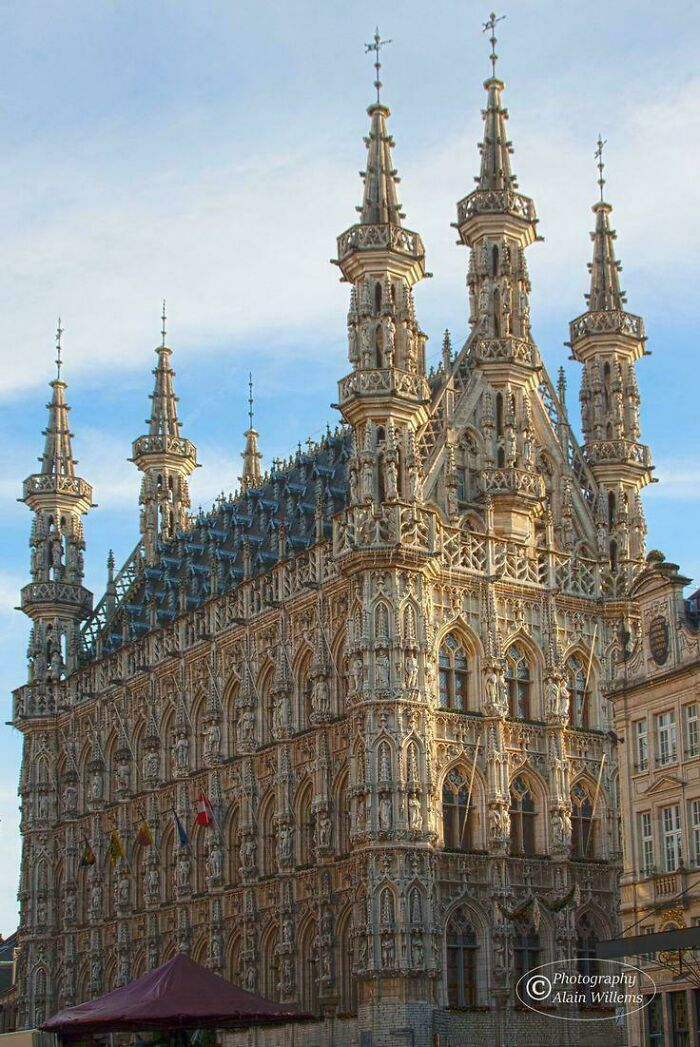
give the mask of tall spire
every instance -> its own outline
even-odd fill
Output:
[[[54,476],[75,476],[75,462],[72,455],[71,434],[68,423],[68,413],[70,409],[65,400],[66,383],[61,379],[62,353],[61,342],[63,331],[59,317],[56,335],[56,360],[57,376],[50,384],[52,391],[52,398],[47,406],[49,413],[48,424],[43,433],[45,440],[43,455],[40,459],[42,474]]]
[[[249,426],[244,434],[246,441],[245,448],[241,455],[243,459],[243,471],[240,479],[243,492],[253,488],[259,484],[261,477],[260,462],[262,456],[257,447],[257,439],[259,435],[253,424],[253,407],[254,403],[253,396],[253,390],[252,373],[249,373],[249,396],[248,400],[249,408]]]
[[[366,53],[375,52],[375,78],[374,85],[377,95],[376,101],[367,109],[371,119],[369,136],[364,140],[368,150],[366,169],[362,174],[364,185],[363,204],[358,210],[363,224],[389,224],[400,227],[403,216],[397,190],[399,179],[392,163],[391,149],[394,143],[387,130],[386,120],[390,114],[389,109],[381,104],[380,95],[382,83],[379,77],[381,66],[379,59],[381,48],[392,42],[381,39],[378,27],[372,42],[365,45]]]
[[[600,198],[593,206],[595,229],[592,233],[593,258],[588,267],[591,275],[590,291],[586,296],[588,310],[570,323],[570,342],[573,357],[584,365],[580,394],[584,452],[599,486],[598,524],[600,553],[608,559],[612,575],[618,575],[618,565],[628,561],[639,561],[644,555],[644,522],[639,492],[651,479],[651,458],[648,447],[640,443],[639,396],[634,364],[645,355],[645,334],[643,319],[627,312],[625,296],[619,284],[620,264],[615,257],[614,242],[616,235],[610,224],[611,205],[603,198],[604,185],[603,138],[599,136],[595,152]]]
[[[43,433],[45,440],[40,472],[30,476],[24,481],[22,499],[34,514],[31,541],[31,582],[22,589],[21,608],[34,621],[29,647],[29,681],[42,690],[51,682],[74,670],[79,663],[79,624],[91,609],[92,595],[83,585],[83,554],[85,546],[81,516],[92,507],[92,487],[76,474],[65,397],[66,383],[61,379],[63,330],[59,319],[56,340],[56,377],[51,381],[52,397],[48,405],[49,417],[47,426]]]
[[[173,379],[175,373],[170,364],[172,351],[166,344],[166,303],[163,299],[161,319],[161,343],[155,350],[158,357],[157,364],[153,371],[155,378],[154,392],[150,396],[152,403],[151,415],[147,422],[150,436],[179,437],[180,425],[177,413],[177,398],[174,392]]]
[[[190,502],[187,478],[197,465],[195,444],[181,436],[173,380],[175,373],[170,364],[172,351],[166,344],[166,312],[164,301],[161,317],[161,344],[156,347],[157,363],[153,371],[155,378],[154,391],[151,395],[151,415],[147,420],[148,434],[138,438],[132,445],[132,459],[144,476],[141,487],[140,502],[142,507],[140,525],[147,560],[152,563],[157,557],[157,538],[173,539],[179,531],[187,530]]]

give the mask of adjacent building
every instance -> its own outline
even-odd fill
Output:
[[[251,413],[239,492],[192,516],[187,481],[197,462],[196,445],[182,433],[166,334],[157,348],[149,429],[133,443],[132,459],[142,475],[139,542],[118,572],[110,556],[105,594],[95,606],[83,578],[83,517],[92,507],[91,486],[77,474],[60,362],[52,393],[40,469],[24,482],[24,500],[32,513],[31,574],[21,606],[32,620],[27,681],[14,694],[14,725],[24,736],[18,1009],[20,1026],[37,1025],[53,1011],[116,987],[182,950],[250,989],[304,1006],[319,1016],[307,1042],[359,1043],[383,1047],[414,1035],[414,1046],[485,1038],[497,1045],[552,1042],[565,1025],[526,1009],[514,991],[521,974],[546,961],[589,971],[597,940],[617,933],[620,789],[610,704],[604,695],[638,626],[640,593],[649,578],[641,490],[651,477],[650,453],[641,440],[635,366],[645,353],[644,322],[628,311],[619,284],[608,202],[596,202],[588,308],[570,324],[572,355],[581,365],[582,445],[573,436],[562,377],[553,384],[532,333],[527,255],[539,239],[535,203],[516,185],[496,57],[486,93],[477,182],[458,203],[456,227],[465,250],[469,327],[455,348],[446,334],[439,368],[428,372],[415,289],[427,273],[422,237],[404,223],[386,104],[379,97],[370,107],[363,195],[356,220],[338,237],[336,263],[349,290],[348,365],[339,366],[339,428],[263,472]],[[622,1030],[609,1021],[566,1025],[568,1043],[617,1044]],[[690,693],[674,705],[678,734],[690,724]]]
[[[621,882],[621,932],[637,935],[700,925],[700,639],[697,594],[686,601],[682,594],[689,581],[658,552],[650,552],[645,569],[634,584],[633,595],[637,608],[631,633],[623,631],[623,650],[609,694],[614,709],[615,729],[619,736],[620,806],[623,812],[624,864]],[[694,953],[686,953],[681,961],[677,953],[642,956],[641,963],[660,990],[650,1006],[629,1018],[629,1047],[683,1047],[700,1042],[700,967]]]

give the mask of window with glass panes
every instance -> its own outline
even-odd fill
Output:
[[[678,868],[682,855],[682,841],[681,832],[680,809],[679,805],[671,805],[662,809],[661,814],[663,840],[664,868],[666,872],[673,872]]]
[[[518,933],[514,940],[514,954],[515,968],[514,975],[516,984],[521,978],[540,964],[541,946],[539,935],[531,927]],[[523,1000],[536,1008],[538,1003],[537,999],[529,997],[527,990],[527,980],[520,986],[520,994]]]
[[[647,1018],[647,1034],[649,1047],[664,1047],[664,1031],[663,1008],[663,1001],[666,995],[658,992],[649,1004],[645,1009]]]
[[[598,975],[597,946],[597,936],[588,916],[584,914],[577,923],[577,949],[576,956],[578,973],[582,978],[581,983],[577,988],[577,992],[582,992],[586,998],[585,1003],[591,1003],[592,985],[584,980]]]
[[[466,654],[457,637],[453,634],[449,634],[441,644],[439,659],[439,682],[441,707],[458,711],[464,711],[467,707],[468,681],[468,662]]]
[[[529,663],[526,655],[520,645],[512,644],[509,648],[506,655],[506,680],[508,689],[510,712],[512,716],[523,719],[530,719],[531,676]]]
[[[654,849],[652,817],[650,812],[642,812],[639,816],[640,839],[641,851],[640,857],[641,863],[641,870],[643,875],[648,875],[653,871],[654,863]]]
[[[576,655],[572,655],[567,662],[567,681],[570,698],[570,707],[569,712],[571,724],[576,727],[588,727],[588,704],[586,698],[586,672],[582,660]]]
[[[585,858],[594,856],[593,808],[589,790],[583,783],[577,782],[572,789],[572,855],[577,858]]]
[[[634,722],[635,756],[635,770],[640,771],[645,771],[648,767],[648,727],[646,719]]]
[[[447,987],[449,1007],[474,1007],[477,1002],[477,959],[478,947],[476,934],[467,914],[459,909],[450,919],[446,931]]]
[[[510,808],[511,830],[511,854],[519,854],[532,855],[536,854],[536,807],[529,783],[524,776],[519,775],[514,780],[511,786],[511,803]]]
[[[684,723],[684,736],[685,758],[693,758],[700,755],[700,735],[698,719],[698,706],[696,702],[683,707]]]
[[[455,850],[470,850],[472,846],[472,831],[473,819],[469,794],[469,780],[465,771],[455,768],[449,772],[444,781],[442,801],[443,833],[444,846],[448,849]]]
[[[692,855],[692,860],[696,866],[700,866],[700,799],[695,799],[690,802],[689,818],[690,824]]]
[[[662,765],[672,762],[677,758],[677,737],[675,712],[671,710],[663,713],[657,714],[656,719],[657,764]]]

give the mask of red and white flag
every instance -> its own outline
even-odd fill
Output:
[[[195,824],[207,827],[212,826],[215,822],[215,815],[211,803],[206,794],[202,791],[199,795],[197,806],[197,812]]]

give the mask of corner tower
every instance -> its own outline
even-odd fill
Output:
[[[47,428],[43,431],[45,441],[39,471],[24,480],[22,500],[34,513],[30,542],[31,552],[31,581],[21,591],[21,608],[33,622],[28,651],[28,682],[37,686],[40,693],[51,683],[74,671],[78,666],[80,622],[91,612],[92,595],[83,585],[84,569],[83,556],[85,544],[81,517],[92,507],[92,487],[76,474],[68,418],[69,409],[65,397],[66,384],[61,377],[61,327],[59,319],[56,344],[56,377],[50,384],[52,391]]]
[[[610,225],[611,205],[604,200],[603,141],[599,138],[596,153],[599,170],[600,199],[594,204],[595,229],[592,233],[593,259],[589,266],[591,277],[590,291],[586,296],[588,310],[570,323],[570,342],[573,358],[584,365],[580,396],[584,452],[599,488],[596,516],[598,553],[608,561],[613,576],[623,562],[642,560],[645,554],[645,523],[639,491],[653,478],[649,448],[640,442],[639,395],[634,364],[646,354],[646,337],[642,318],[626,312],[626,296],[620,288],[619,275],[621,268],[614,251],[615,232]]]
[[[166,344],[166,314],[163,302],[161,344],[155,349],[158,359],[153,373],[155,377],[154,391],[150,398],[152,402],[151,417],[145,421],[149,428],[147,435],[140,436],[132,445],[132,460],[143,474],[139,501],[141,506],[140,527],[147,564],[156,560],[158,539],[172,540],[179,531],[187,529],[190,500],[187,478],[197,466],[195,444],[181,436],[173,380],[175,373],[170,364],[172,351]]]
[[[505,84],[496,75],[496,16],[492,14],[484,29],[490,29],[492,76],[483,83],[487,94],[483,140],[479,145],[481,165],[476,188],[457,203],[458,218],[456,226],[462,244],[470,249],[468,280],[473,359],[489,389],[484,421],[484,437],[487,467],[482,476],[482,498],[492,502],[496,530],[505,536],[526,539],[532,535],[531,517],[538,508],[542,494],[531,456],[532,442],[530,404],[537,392],[541,359],[530,332],[530,284],[524,250],[538,239],[535,204],[520,192],[511,165],[512,146],[506,134],[507,111],[501,102]]]
[[[420,235],[403,227],[404,216],[398,197],[398,176],[392,160],[393,141],[386,126],[391,111],[380,101],[379,50],[384,44],[377,33],[367,49],[376,51],[376,101],[368,109],[371,127],[365,142],[368,151],[359,221],[337,237],[337,265],[352,287],[348,323],[348,354],[353,371],[339,382],[339,408],[354,432],[354,447],[350,467],[352,503],[416,499],[420,489],[414,445],[415,430],[426,421],[429,391],[425,376],[425,336],[416,321],[412,287],[425,276],[425,253]]]

